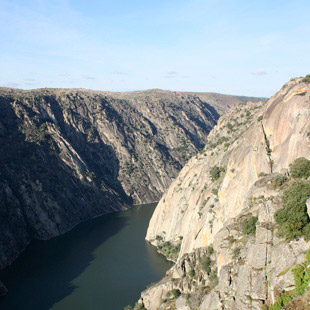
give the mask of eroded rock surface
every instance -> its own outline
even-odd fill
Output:
[[[310,85],[297,78],[290,81],[266,103],[251,102],[233,107],[222,117],[210,134],[205,149],[189,161],[161,199],[151,219],[146,238],[156,246],[169,242],[173,245],[182,240],[179,255],[174,266],[167,274],[164,280],[142,293],[140,303],[152,305],[152,291],[155,297],[159,290],[162,300],[161,309],[168,309],[172,301],[164,297],[169,290],[178,289],[183,297],[187,296],[185,305],[191,309],[261,309],[264,304],[272,304],[282,291],[289,291],[295,286],[291,268],[305,259],[305,253],[310,245],[302,239],[288,243],[277,237],[274,214],[281,206],[281,192],[275,185],[275,180],[289,175],[289,165],[300,156],[310,159]],[[256,235],[245,235],[242,231],[242,221],[252,216],[257,217],[256,228]],[[203,268],[201,253],[211,245],[215,251],[210,257],[212,269],[207,272]],[[213,274],[216,267],[217,283]],[[200,301],[196,305],[193,300]],[[175,302],[174,307],[178,309]]]
[[[132,204],[158,201],[162,194],[188,159],[204,146],[208,133],[215,124],[219,115],[215,108],[206,101],[208,95],[204,93],[204,100],[195,94],[179,93],[157,90],[129,93],[113,93],[71,89],[45,89],[28,91],[0,88],[0,160],[1,164],[0,177],[0,269],[12,262],[32,238],[45,239],[64,233],[82,221],[98,215],[126,208]],[[218,108],[223,104],[220,113],[227,107],[247,98],[210,94],[210,101]]]

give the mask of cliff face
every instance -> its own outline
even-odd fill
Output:
[[[32,91],[27,91],[8,89],[0,89],[0,141],[1,145],[0,158],[1,163],[0,178],[0,269],[13,261],[32,238],[45,239],[64,233],[80,222],[97,215],[126,208],[133,203],[145,203],[159,200],[164,190],[189,158],[204,146],[209,131],[214,126],[219,115],[215,109],[196,95],[170,92],[157,90],[132,93],[111,93],[81,90],[46,89]],[[239,101],[238,97],[224,96],[223,108]],[[212,102],[217,95],[211,94]]]
[[[293,79],[266,103],[249,103],[232,107],[220,120],[210,134],[205,149],[189,161],[169,188],[159,203],[150,222],[146,238],[161,249],[168,246],[180,248],[176,264],[163,281],[144,292],[141,301],[145,304],[147,309],[166,309],[170,301],[161,304],[158,298],[165,299],[165,294],[173,289],[178,289],[183,295],[177,299],[176,309],[256,309],[260,309],[264,303],[273,303],[281,290],[288,290],[294,286],[293,276],[291,272],[284,272],[303,260],[309,244],[302,240],[285,243],[277,237],[274,214],[281,206],[280,191],[275,189],[272,185],[277,177],[281,178],[288,173],[289,164],[299,157],[310,158],[310,122],[309,83],[305,83],[300,79]],[[247,238],[242,234],[241,224],[243,220],[252,216],[257,217],[255,237]],[[207,272],[200,266],[204,260],[200,250],[212,245],[215,252],[208,256],[213,267]],[[210,276],[212,272],[219,277],[216,284]],[[183,294],[189,294],[196,297],[186,301]],[[216,287],[210,293],[210,286]],[[153,303],[152,296],[158,297]],[[198,300],[198,304],[193,304],[193,300]]]

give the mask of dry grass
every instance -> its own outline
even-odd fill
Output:
[[[310,288],[308,288],[305,294],[301,296],[299,296],[295,298],[289,303],[282,308],[285,310],[310,310]]]

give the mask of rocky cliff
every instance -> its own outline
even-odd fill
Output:
[[[142,293],[140,302],[146,309],[201,309],[267,309],[282,293],[292,290],[295,285],[292,267],[304,261],[309,244],[302,238],[284,241],[278,234],[278,227],[274,215],[282,206],[283,185],[289,187],[294,180],[290,180],[289,165],[301,156],[310,159],[310,87],[308,79],[296,78],[289,82],[267,102],[241,104],[232,108],[222,117],[210,134],[205,148],[188,162],[161,199],[151,219],[146,238],[158,247],[159,251],[176,261],[176,265],[169,271],[163,280]],[[302,208],[307,209],[304,201]]]
[[[188,159],[204,146],[210,129],[216,124],[219,114],[207,101],[208,95],[201,99],[198,95],[157,90],[131,93],[112,93],[83,90],[47,89],[28,91],[1,88],[0,93],[0,159],[1,163],[0,176],[0,269],[12,262],[32,238],[45,239],[64,233],[80,222],[101,214],[126,208],[133,203],[158,201],[165,189]],[[248,98],[210,94],[210,101],[220,108],[219,100],[223,102],[220,112],[226,107]]]

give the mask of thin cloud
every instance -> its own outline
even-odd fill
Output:
[[[68,77],[72,75],[68,73],[67,73],[62,73],[57,76],[62,77]]]
[[[264,70],[257,70],[257,71],[251,73],[252,75],[261,76],[269,74]]]
[[[126,75],[129,73],[119,71],[115,71],[111,73],[114,75]]]
[[[13,82],[10,82],[3,84],[2,87],[15,88],[19,88],[23,85],[22,84]]]
[[[175,78],[177,76],[177,72],[175,71],[167,71],[164,77],[170,79]]]
[[[96,80],[96,78],[92,76],[86,75],[82,75],[82,78],[88,80]]]

